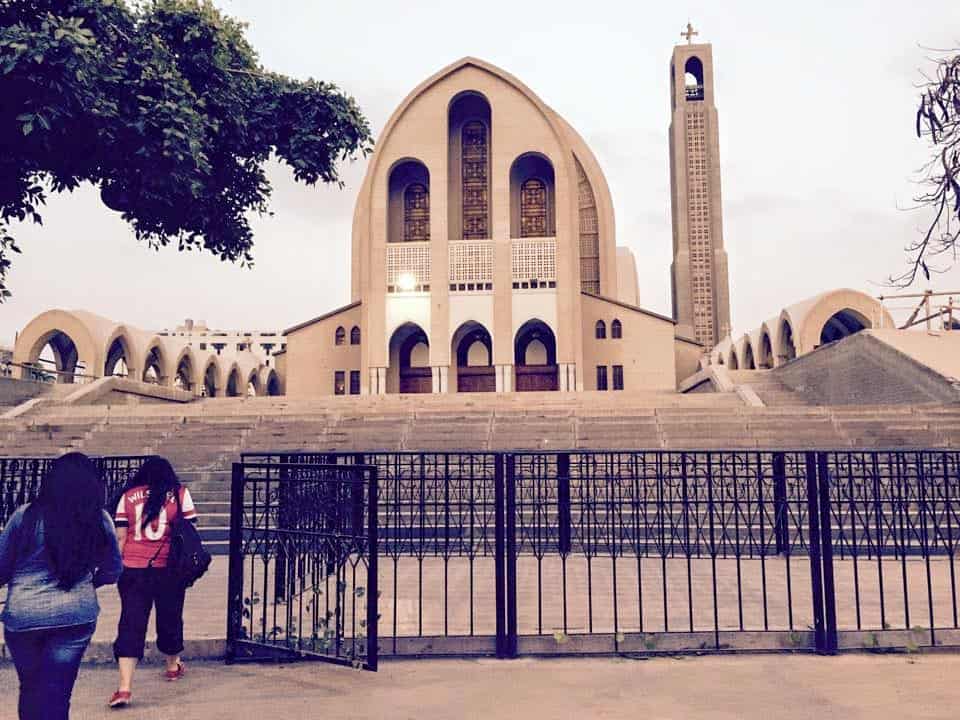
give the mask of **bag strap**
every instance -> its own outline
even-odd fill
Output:
[[[172,535],[172,521],[169,527],[169,533],[168,531],[153,556],[148,562],[148,568],[153,568],[153,563],[159,555],[165,544],[168,544]],[[178,515],[175,521],[178,521],[182,515],[182,511],[180,501],[180,485],[174,490],[174,495],[178,510]],[[166,502],[161,508],[161,512],[166,512]]]

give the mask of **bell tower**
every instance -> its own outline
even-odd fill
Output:
[[[671,268],[673,314],[678,324],[677,333],[696,339],[709,350],[730,333],[729,287],[727,257],[723,242],[718,120],[714,99],[712,45],[692,43],[693,37],[699,34],[688,22],[686,31],[680,34],[688,41],[674,47],[671,62],[671,102],[670,151],[672,226],[673,234],[673,262]]]

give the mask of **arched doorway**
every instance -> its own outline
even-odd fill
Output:
[[[739,370],[739,359],[735,348],[731,347],[730,352],[728,366],[728,370]]]
[[[744,343],[744,347],[743,356],[744,354],[743,367],[744,370],[754,370],[756,367],[752,345],[749,340]]]
[[[761,369],[771,369],[774,367],[772,345],[769,334],[767,332],[763,332],[760,340],[759,357],[758,367]]]
[[[163,357],[162,352],[159,346],[155,346],[150,349],[146,356],[142,381],[153,384],[162,384],[163,380]]]
[[[77,375],[83,375],[85,370],[83,364],[79,360],[79,356],[76,344],[68,334],[59,330],[55,330],[42,337],[36,345],[36,352],[31,354],[29,361],[25,363],[28,367],[24,369],[24,378],[36,381],[68,384],[75,383]]]
[[[515,390],[520,391],[558,391],[558,367],[556,363],[556,343],[553,331],[542,321],[534,319],[526,322],[519,329],[515,337]]]
[[[857,311],[848,308],[834,313],[826,322],[821,330],[820,337],[820,346],[843,338],[872,326],[869,320]]]
[[[181,390],[188,391],[193,390],[193,362],[189,354],[183,354],[178,362],[173,383],[174,387]]]
[[[203,383],[201,391],[203,397],[211,398],[216,396],[217,386],[217,367],[214,361],[211,360],[206,367],[203,378]]]
[[[226,387],[226,396],[231,397],[235,397],[239,396],[240,380],[239,372],[235,367],[229,375]]]
[[[791,324],[786,320],[782,320],[779,336],[779,348],[778,352],[780,363],[787,362],[796,358],[797,353]]]
[[[389,348],[390,367],[388,368],[387,385],[388,392],[395,393],[411,394],[432,392],[432,374],[429,362],[429,340],[422,328],[414,323],[406,323],[398,328],[391,337]]]
[[[455,376],[455,385],[458,392],[496,392],[495,370],[492,360],[492,340],[490,334],[482,324],[471,321],[460,326],[452,338],[452,355],[455,360],[455,366],[450,369]],[[454,378],[450,378],[451,384],[454,384]]]
[[[267,396],[279,396],[281,393],[279,379],[275,372],[271,372],[267,382]]]
[[[122,377],[126,377],[129,373],[130,360],[131,356],[130,349],[126,341],[121,337],[117,337],[111,344],[107,352],[104,370],[104,377],[115,376]]]
[[[255,397],[261,395],[259,377],[256,370],[254,370],[249,375],[246,386],[246,395],[249,397]]]

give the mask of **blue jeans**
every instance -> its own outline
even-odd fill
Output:
[[[14,662],[20,682],[18,707],[20,720],[68,720],[71,695],[82,657],[92,637],[97,623],[88,623],[57,628],[5,633],[5,641]]]

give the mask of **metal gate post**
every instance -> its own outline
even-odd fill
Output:
[[[378,637],[379,601],[378,574],[378,517],[379,501],[378,472],[376,467],[371,467],[367,501],[368,543],[367,561],[368,567],[367,590],[367,617],[366,621],[367,639],[367,668],[372,671],[378,671]]]
[[[558,549],[561,556],[568,554],[571,550],[571,504],[570,481],[570,453],[557,453],[557,491],[558,513]]]
[[[501,658],[506,657],[506,645],[505,570],[505,512],[504,469],[505,455],[499,453],[494,455],[495,549],[495,587],[496,609],[496,657]]]
[[[781,452],[773,453],[772,462],[774,489],[775,533],[776,550],[777,554],[787,553],[789,543],[786,483],[785,454]]]
[[[815,641],[816,652],[824,654],[826,645],[824,619],[821,550],[816,453],[812,452],[805,453],[809,542],[809,558],[811,573],[812,606],[814,619]]]
[[[243,539],[242,534],[244,503],[244,472],[242,463],[234,463],[232,467],[228,569],[228,602],[227,606],[226,651],[225,659],[229,663],[236,659],[236,642],[239,638],[243,620]]]
[[[826,453],[820,452],[817,456],[821,536],[821,550],[825,628],[824,647],[822,651],[826,654],[836,654],[838,647],[838,635],[836,617],[836,596],[834,578],[832,538],[832,523],[830,503],[830,479]]]
[[[518,652],[517,625],[517,561],[516,538],[516,484],[515,457],[512,453],[506,459],[505,496],[505,528],[506,602],[506,616],[505,657],[511,658],[516,657]]]

